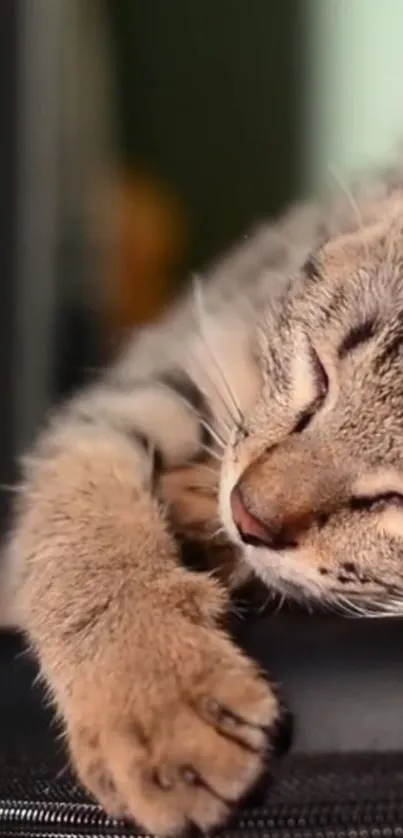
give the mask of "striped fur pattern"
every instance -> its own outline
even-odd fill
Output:
[[[227,590],[255,574],[278,593],[354,614],[389,615],[403,612],[403,171],[396,170],[360,180],[350,191],[322,204],[296,205],[274,224],[264,224],[244,240],[158,322],[134,335],[117,361],[52,418],[23,463],[23,477],[16,504],[15,523],[4,559],[2,589],[4,622],[16,622],[25,631],[39,659],[49,693],[63,719],[71,757],[81,780],[111,814],[135,819],[149,831],[164,836],[182,833],[190,824],[204,830],[223,822],[239,799],[255,784],[267,762],[280,713],[276,691],[224,633],[222,618],[228,609]],[[199,574],[181,564],[180,543],[194,541],[205,551],[211,572]]]

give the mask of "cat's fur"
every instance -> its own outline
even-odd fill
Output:
[[[328,205],[297,206],[274,225],[263,226],[212,271],[198,303],[191,292],[158,323],[137,335],[117,363],[53,418],[26,461],[3,587],[15,609],[13,616],[28,634],[55,702],[64,719],[72,757],[81,779],[109,811],[135,818],[160,836],[179,832],[192,822],[204,829],[220,823],[260,773],[279,712],[276,696],[254,666],[233,646],[219,624],[228,602],[224,586],[216,576],[192,573],[181,565],[177,541],[183,535],[206,543],[222,561],[223,577],[234,585],[252,569],[277,591],[359,612],[402,611],[403,592],[403,173],[398,171],[362,182],[352,202],[343,194]],[[239,524],[264,546],[244,545],[234,521],[234,509]]]

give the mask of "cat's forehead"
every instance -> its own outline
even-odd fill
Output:
[[[343,328],[344,324],[349,327],[360,321],[376,317],[382,321],[397,310],[403,311],[403,211],[376,224],[330,240],[313,253],[303,267],[299,278],[290,294],[290,310],[297,321],[304,322],[309,329]]]

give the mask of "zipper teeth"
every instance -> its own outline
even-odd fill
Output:
[[[376,828],[356,830],[352,829],[314,830],[293,831],[271,830],[261,830],[242,834],[247,834],[249,838],[401,838],[402,832],[401,826],[385,830],[380,830]],[[41,833],[23,830],[13,831],[8,829],[5,833],[0,827],[0,835],[4,835],[8,838],[122,838],[123,833],[119,832],[100,833],[90,832],[52,832]],[[222,838],[233,838],[241,833],[225,831],[221,833]],[[144,838],[153,838],[153,836],[144,836]],[[136,833],[130,833],[134,838]]]
[[[221,833],[221,838],[239,838],[246,835],[250,838],[401,838],[403,831],[401,826],[394,826],[383,829],[373,827],[361,828],[357,829],[346,826],[345,828],[336,827],[303,829],[295,829],[291,827],[288,829],[276,829],[261,827],[246,831],[234,830],[226,830]]]
[[[4,832],[0,825],[0,835],[8,836],[6,838],[122,838],[123,833],[110,832],[108,833],[92,832],[79,833],[75,831],[73,832],[48,831],[44,832],[20,830],[16,831],[13,831],[8,828]]]
[[[5,829],[7,835],[38,835],[38,828],[46,829],[46,836],[56,835],[59,837],[65,835],[76,838],[87,837],[93,835],[100,836],[104,835],[108,837],[129,834],[125,828],[120,826],[117,821],[107,817],[96,805],[82,803],[78,804],[50,802],[36,803],[26,800],[16,801],[0,800],[0,834],[4,834]]]
[[[3,831],[0,824],[0,835],[9,838],[122,838],[126,835],[132,838],[136,838],[135,833],[110,832],[105,833],[90,831],[83,832],[61,831],[43,831],[20,829],[14,831],[8,827]],[[153,838],[153,836],[148,836],[145,838]]]
[[[272,808],[264,807],[240,814],[229,827],[224,828],[220,833],[221,838],[281,838],[403,838],[403,803],[366,802],[361,804],[328,804],[297,807],[277,806]],[[120,838],[126,835],[136,835],[142,838],[151,838],[109,818],[94,804],[79,803],[43,802],[0,800],[0,835],[11,837],[32,838],[41,834],[51,838]]]

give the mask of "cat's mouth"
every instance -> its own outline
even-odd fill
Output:
[[[312,609],[316,608],[354,617],[392,617],[403,616],[403,585],[385,585],[382,579],[370,573],[360,574],[352,561],[345,561],[340,568],[325,569],[318,567],[309,548],[309,529],[296,541],[289,540],[279,549],[278,542],[275,550],[264,544],[258,533],[256,540],[251,539],[247,540],[238,530],[233,516],[230,502],[231,492],[235,482],[233,473],[223,471],[221,475],[220,490],[220,516],[223,528],[229,539],[242,553],[246,562],[268,590],[279,595],[281,600],[289,600]]]

